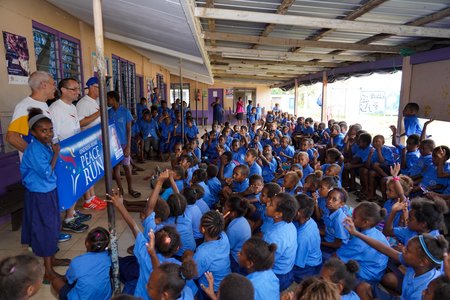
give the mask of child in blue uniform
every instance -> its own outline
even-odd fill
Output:
[[[53,128],[51,120],[43,114],[41,109],[29,109],[28,123],[31,133],[34,137],[33,142],[28,145],[23,155],[20,167],[20,171],[22,175],[22,182],[26,189],[25,194],[21,242],[24,244],[30,245],[35,255],[44,258],[45,273],[44,278],[52,280],[60,276],[53,270],[53,265],[69,264],[70,260],[56,260],[54,256],[57,250],[59,231],[61,224],[56,181],[56,174],[54,170],[58,157],[60,149],[59,144],[54,144],[50,146],[53,138]]]
[[[209,188],[212,196],[216,199],[218,199],[219,193],[221,191],[222,187],[220,180],[217,177],[218,173],[218,169],[217,166],[213,165],[209,165],[206,170],[208,177],[206,184]]]
[[[109,244],[109,233],[105,228],[98,227],[91,230],[87,236],[85,242],[87,253],[76,257],[72,261],[65,275],[67,282],[61,278],[52,281],[52,286],[59,296],[59,299],[89,299],[108,300],[112,296],[112,291],[110,275],[111,269],[111,259],[107,248]]]
[[[409,240],[402,253],[381,242],[365,235],[357,231],[351,218],[346,218],[346,229],[354,236],[359,238],[372,247],[386,255],[393,260],[406,266],[406,272],[403,280],[402,287],[401,299],[411,300],[416,299],[421,299],[422,293],[431,281],[442,274],[437,268],[443,263],[444,253],[448,248],[448,243],[442,235],[435,237],[427,234],[415,236]],[[394,297],[376,288],[371,290],[373,296],[379,299],[395,299]]]
[[[325,280],[336,284],[341,295],[341,300],[358,300],[361,298],[352,290],[356,285],[356,274],[359,270],[359,266],[357,262],[353,260],[350,260],[346,263],[343,262],[336,258],[332,258],[325,263],[321,271],[320,276]]]
[[[267,205],[266,212],[267,216],[273,219],[274,223],[264,235],[264,240],[269,243],[274,243],[278,246],[275,255],[275,262],[273,268],[274,272],[280,281],[280,291],[285,290],[293,281],[293,269],[297,247],[297,230],[292,222],[297,213],[298,207],[297,201],[290,195],[286,193],[280,193],[275,196],[271,202]]]
[[[418,104],[417,103],[409,102],[411,103],[406,104],[403,110],[403,114],[404,120],[403,120],[405,132],[400,136],[404,136],[403,135],[409,136],[413,134],[416,134],[420,136],[422,132],[422,128],[423,128],[418,119],[417,114],[419,112],[420,108]]]
[[[252,283],[255,291],[254,300],[274,299],[280,299],[279,281],[272,269],[275,257],[276,244],[269,244],[263,240],[258,238],[251,238],[245,242],[241,250],[238,255],[240,267],[246,270],[248,274],[247,277]]]
[[[203,240],[203,235],[200,231],[200,223],[202,215],[202,211],[200,209],[196,204],[198,191],[196,189],[191,187],[187,187],[183,189],[182,193],[185,198],[187,202],[186,215],[191,219],[192,229],[197,247]]]
[[[372,248],[359,238],[353,237],[348,243],[343,245],[337,251],[338,258],[347,263],[351,260],[356,260],[361,268],[357,274],[358,279],[374,285],[379,284],[387,266],[388,261],[388,257]],[[386,245],[390,245],[389,244],[385,236],[375,227],[385,216],[385,210],[381,209],[376,203],[362,202],[355,209],[352,216],[354,224],[360,232],[377,240]]]
[[[229,256],[230,250],[230,246],[228,238],[224,231],[224,220],[221,214],[216,211],[210,211],[202,216],[200,228],[205,237],[204,243],[199,246],[194,254],[191,252],[186,255],[193,254],[193,258],[197,265],[198,273],[197,277],[199,285],[208,286],[208,281],[205,275],[205,272],[210,271],[214,278],[214,292],[217,292],[220,284],[224,277],[231,273],[230,266],[230,260]],[[198,299],[207,299],[203,291],[199,289]]]
[[[174,129],[173,125],[171,124],[171,120],[169,116],[165,116],[162,121],[160,125],[160,130],[161,130],[160,134],[161,136],[159,148],[160,152],[160,157],[162,161],[167,160],[169,159],[170,155],[170,146],[172,133]],[[167,159],[166,157],[167,154]]]
[[[205,181],[207,180],[207,172],[203,169],[198,169],[194,171],[191,182],[193,183],[191,184],[198,184],[203,188],[204,192],[203,199],[208,205],[211,209],[214,206],[217,200],[211,192],[208,186]]]
[[[231,271],[240,273],[245,275],[245,272],[239,268],[239,263],[238,254],[241,250],[242,246],[251,236],[251,231],[250,224],[244,216],[247,212],[249,207],[248,201],[242,197],[233,195],[225,201],[224,206],[223,213],[225,217],[225,222],[227,223],[225,231],[227,235],[230,245],[230,261]]]
[[[320,248],[321,239],[320,238],[320,233],[317,224],[311,217],[313,213],[315,205],[315,200],[305,194],[295,195],[295,197],[299,205],[299,209],[296,216],[295,220],[297,223],[297,250],[294,267],[294,278],[295,282],[299,283],[306,277],[312,276],[319,273],[322,262],[322,254]]]

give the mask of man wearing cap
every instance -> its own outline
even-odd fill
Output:
[[[65,78],[60,81],[58,85],[58,89],[60,93],[60,99],[56,100],[49,108],[52,115],[52,119],[55,135],[60,141],[62,141],[76,134],[80,131],[80,123],[76,108],[72,103],[77,100],[80,92],[79,82],[73,78]],[[87,214],[83,214],[79,211],[75,211],[75,202],[73,206],[66,210],[66,214],[62,226],[63,230],[79,233],[86,231],[89,227],[88,225],[81,223],[91,219],[91,215]]]
[[[98,77],[90,77],[86,83],[87,94],[79,100],[76,106],[77,111],[80,122],[81,130],[83,130],[94,126],[100,123],[100,109],[98,101],[99,93]],[[84,197],[85,203],[83,204],[83,208],[88,209],[101,210],[106,208],[105,202],[98,198],[95,194],[94,186],[93,186],[87,190],[83,197]]]

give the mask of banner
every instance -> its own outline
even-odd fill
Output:
[[[29,63],[29,55],[27,43],[26,38],[15,34],[3,31],[4,46],[5,46],[6,63],[8,78],[10,84],[21,84],[28,85],[28,77],[30,72]]]
[[[102,138],[100,124],[83,131],[65,140],[60,143],[61,149],[57,163],[55,168],[57,176],[57,184],[60,209],[65,210],[69,208],[92,186],[104,176],[103,149]],[[123,152],[119,142],[114,124],[109,124],[110,147],[111,163],[113,167],[119,163],[123,157]]]

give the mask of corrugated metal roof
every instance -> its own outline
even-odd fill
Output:
[[[332,30],[322,34],[327,29],[321,28],[310,28],[288,25],[276,25],[271,27],[270,33],[265,35],[269,38],[274,38],[304,40],[315,40],[320,42],[356,44],[370,39],[369,45],[386,46],[405,46],[411,43],[435,41],[437,48],[443,39],[438,39],[382,34],[371,32],[351,32],[344,30]],[[404,25],[444,10],[450,8],[450,0],[435,0],[431,1],[419,0],[388,0],[350,19],[351,20],[398,25]],[[357,10],[367,7],[367,3],[372,3],[369,0],[295,0],[285,13],[287,15],[333,19],[345,19]],[[255,45],[247,41],[223,41],[217,40],[216,45],[222,47],[233,47],[239,49],[248,49],[280,51],[280,53],[287,53],[294,50],[298,53],[307,53],[363,56],[377,54],[373,51],[352,49],[332,52],[340,48],[334,49],[310,46],[301,48],[277,44],[269,45],[265,44]],[[216,8],[245,11],[275,14],[282,1],[260,0],[213,0],[213,7]],[[265,23],[232,21],[215,19],[215,32],[222,33],[247,35],[253,37],[260,36],[264,30],[269,24]],[[425,27],[450,28],[450,16],[443,15],[441,19],[420,25]],[[380,57],[392,56],[399,54],[387,51],[378,53]],[[201,19],[204,32],[209,30],[208,19]],[[200,7],[206,7],[206,0],[197,0],[196,5]],[[333,59],[323,59],[314,61],[325,62],[333,62]],[[341,64],[348,64],[348,62],[341,62]]]

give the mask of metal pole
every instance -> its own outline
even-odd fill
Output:
[[[294,115],[297,116],[298,116],[298,82],[296,77],[294,80],[294,90],[295,88],[294,93]]]
[[[321,117],[321,121],[327,123],[328,119],[327,118],[327,75],[326,71],[323,72],[322,81],[323,85],[322,86],[322,100]]]
[[[183,146],[185,142],[184,137],[185,137],[184,132],[184,122],[185,124],[183,101],[183,88],[182,69],[182,60],[180,57],[179,62],[180,81],[180,91],[181,109],[181,133],[182,137],[181,138]]]
[[[110,155],[110,146],[108,122],[106,96],[106,65],[104,55],[103,22],[102,24],[102,0],[93,0],[93,7],[94,25],[98,72],[99,86],[100,113],[101,119],[101,126],[103,150],[105,181],[105,189],[107,194],[112,194],[112,169]],[[112,275],[114,294],[119,294],[120,292],[119,272],[117,235],[115,225],[115,211],[112,203],[108,202],[107,212],[108,214],[108,226],[110,234],[112,267]]]
[[[196,81],[195,94],[195,102],[196,118],[196,123],[198,123],[198,102],[200,99],[198,97],[198,91],[199,93],[198,86],[198,82],[197,77],[195,77]]]

